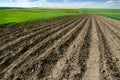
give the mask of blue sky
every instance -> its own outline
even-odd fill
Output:
[[[120,9],[120,0],[0,0],[0,7],[52,7],[67,8],[111,8]]]

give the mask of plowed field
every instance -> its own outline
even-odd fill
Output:
[[[80,16],[71,16],[61,17],[50,19],[38,21],[34,21],[22,23],[5,25],[0,27],[0,80],[120,80],[120,21],[115,20],[108,18],[96,15],[82,15]]]

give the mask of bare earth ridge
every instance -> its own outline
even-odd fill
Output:
[[[101,16],[95,15],[79,15],[77,16],[72,16],[60,17],[51,19],[36,21],[27,22],[0,26],[0,80],[120,80],[120,21],[115,20]]]

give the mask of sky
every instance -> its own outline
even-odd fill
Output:
[[[55,8],[53,7],[60,8],[105,8],[116,9],[120,9],[120,0],[0,0],[0,7],[48,7]]]

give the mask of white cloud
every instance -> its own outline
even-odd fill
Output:
[[[89,2],[91,1],[83,2],[78,2],[70,3],[69,0],[64,0],[64,3],[55,3],[51,2],[53,3],[46,1],[48,0],[40,0],[33,2],[32,2],[29,0],[13,0],[15,1],[11,0],[9,1],[11,2],[7,2],[3,4],[4,3],[0,3],[0,6],[3,7],[59,7],[59,8],[61,7],[64,8],[62,7],[67,8],[116,8],[120,9],[120,5],[119,4],[120,0],[109,0],[105,2]]]
[[[120,0],[109,0],[105,3],[110,4],[119,3],[120,5]]]

